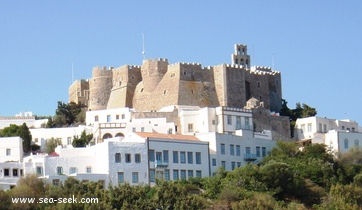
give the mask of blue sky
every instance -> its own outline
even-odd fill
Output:
[[[301,102],[317,108],[318,116],[339,119],[349,118],[362,123],[362,85],[361,81],[362,75],[362,1],[356,1],[293,1],[287,0],[265,1],[190,1],[75,1],[66,0],[62,1],[0,1],[0,116],[11,116],[19,112],[31,111],[38,115],[53,115],[58,101],[68,102],[68,88],[72,80],[72,64],[75,79],[90,78],[93,66],[118,66],[126,64],[140,65],[142,61],[142,32],[145,36],[145,49],[147,58],[168,58],[170,63],[179,62],[197,62],[205,66],[229,63],[234,43],[247,43],[252,65],[273,66],[282,73],[283,96],[288,102],[289,108],[294,108],[296,102]]]

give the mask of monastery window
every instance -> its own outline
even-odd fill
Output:
[[[230,155],[234,156],[235,154],[235,149],[233,148],[235,148],[233,144],[230,144]]]
[[[193,176],[193,170],[188,170],[188,178],[192,178]]]
[[[188,132],[193,132],[194,131],[193,126],[192,122],[191,124],[190,122],[188,125]]]
[[[222,169],[226,169],[226,161],[221,161],[221,166],[224,168]]]
[[[149,150],[149,161],[154,162],[155,158],[155,151],[153,150]]]
[[[41,166],[37,166],[36,169],[36,173],[39,177],[40,176],[43,174],[43,168]]]
[[[94,118],[94,121],[97,122],[99,121],[99,118],[97,114]]]
[[[359,147],[359,140],[357,139],[355,139],[354,142],[355,147]]]
[[[232,124],[232,116],[231,115],[227,115],[227,124],[230,125]]]
[[[4,168],[4,176],[6,177],[10,176],[10,169],[6,168],[5,170]]]
[[[251,148],[250,147],[246,147],[245,149],[245,153],[248,155],[251,154]]]
[[[53,185],[58,186],[60,185],[60,179],[53,179],[52,182]]]
[[[179,170],[173,170],[173,180],[178,180],[179,178]]]
[[[121,119],[125,119],[125,114],[122,114],[121,117]]]
[[[107,121],[108,123],[111,122],[111,115],[107,115]]]
[[[189,164],[193,164],[193,152],[187,152],[187,156],[188,162]]]
[[[116,115],[116,120],[119,120],[119,115]]]
[[[313,124],[309,123],[307,125],[307,132],[312,132],[312,125]]]
[[[266,155],[266,147],[262,147],[262,157],[265,157]]]
[[[130,153],[126,153],[125,156],[125,162],[127,163],[131,163],[131,154]]]
[[[63,168],[59,166],[58,168],[57,166],[57,175],[62,175],[63,173]]]
[[[168,163],[169,161],[169,151],[167,150],[163,150],[163,161],[164,163]]]
[[[236,145],[236,156],[241,156],[241,152],[240,145]]]
[[[121,161],[121,154],[119,153],[115,153],[115,161],[116,163],[120,163]]]
[[[77,168],[75,167],[70,167],[69,172],[70,174],[74,174],[77,173]]]
[[[243,118],[245,119],[245,129],[250,129],[251,125],[250,127],[250,118],[248,117]]]
[[[241,129],[241,118],[242,117],[238,116],[236,118],[236,124],[235,129],[238,129],[236,130]]]
[[[344,149],[348,149],[349,145],[348,139],[346,139],[348,138],[344,139]]]
[[[178,163],[179,162],[179,158],[178,151],[173,151],[173,163]]]
[[[18,177],[18,169],[16,168],[12,170],[12,174],[14,177]]]
[[[261,156],[260,146],[256,146],[256,156],[259,157]]]
[[[164,174],[164,176],[165,180],[169,181],[170,179],[170,170],[169,169],[165,169]]]
[[[11,150],[12,149],[8,148],[6,150],[6,156],[10,156],[11,154]]]
[[[185,164],[186,162],[186,153],[184,152],[180,152],[180,163]]]
[[[124,172],[117,172],[118,182],[120,184],[124,183]]]
[[[186,170],[181,170],[181,180],[186,180]]]
[[[150,169],[150,175],[149,176],[150,182],[155,182],[155,170],[154,169]]]
[[[138,172],[132,172],[132,183],[138,183],[139,181],[139,179]]]
[[[87,168],[86,166],[86,173],[92,173],[92,167],[88,166]]]
[[[236,165],[234,161],[232,161],[231,164],[231,170],[234,170]]]
[[[225,144],[220,144],[221,150],[222,151],[220,151],[222,155],[225,155]]]
[[[196,164],[201,164],[201,152],[196,152]]]
[[[212,166],[216,166],[216,159],[214,157],[212,160]]]
[[[138,154],[135,154],[135,161],[136,163],[140,163],[141,161],[141,156],[138,152]]]

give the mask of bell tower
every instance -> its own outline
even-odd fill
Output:
[[[234,47],[234,52],[231,56],[231,63],[234,65],[239,65],[248,68],[250,68],[250,57],[247,53],[247,46],[245,45],[239,44],[235,44]]]

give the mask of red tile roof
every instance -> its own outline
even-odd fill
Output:
[[[198,141],[200,140],[196,137],[191,135],[187,135],[171,134],[162,134],[158,133],[142,132],[136,132],[136,134],[144,138],[157,138],[161,139],[176,140],[185,140]]]

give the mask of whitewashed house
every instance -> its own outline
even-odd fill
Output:
[[[23,176],[23,167],[22,163],[23,155],[23,150],[22,139],[19,137],[5,137],[0,139],[0,190],[5,190],[9,189],[14,186],[15,186],[20,177]]]

